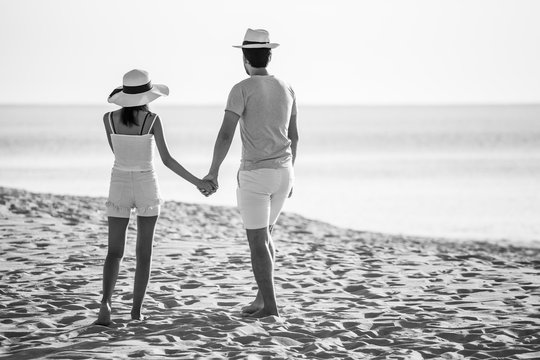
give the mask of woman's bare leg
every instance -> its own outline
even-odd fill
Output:
[[[126,230],[129,222],[129,218],[108,217],[108,222],[109,226],[108,233],[108,251],[103,270],[103,295],[100,309],[97,321],[94,323],[101,325],[109,325],[111,322],[110,318],[111,314],[111,298],[117,279],[121,262],[123,257],[126,238]]]
[[[157,222],[158,216],[145,217],[139,216],[137,218],[137,230],[136,259],[136,267],[134,287],[133,307],[131,313],[131,319],[142,320],[141,310],[149,279],[151,266],[153,241],[156,222]]]

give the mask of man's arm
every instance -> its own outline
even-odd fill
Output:
[[[213,159],[208,175],[203,179],[211,180],[217,187],[218,181],[219,169],[227,154],[230,148],[240,116],[232,111],[225,111],[223,122],[217,137],[214,148]]]
[[[291,141],[292,160],[294,165],[296,158],[297,150],[297,146],[299,139],[297,124],[297,114],[291,115],[288,131],[288,137]]]
[[[297,146],[299,139],[297,124],[297,116],[296,114],[292,114],[290,120],[288,131],[288,137],[291,141],[292,161],[294,166],[297,154]],[[293,189],[292,188],[288,196],[289,198],[291,197],[293,193]]]

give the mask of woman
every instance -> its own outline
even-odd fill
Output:
[[[115,162],[112,170],[108,201],[106,202],[109,228],[108,235],[108,251],[103,270],[103,296],[98,318],[95,324],[106,325],[111,324],[111,299],[117,278],[126,240],[126,232],[132,207],[137,209],[137,220],[136,267],[132,310],[131,319],[142,320],[141,309],[149,278],[151,264],[152,246],[155,227],[160,211],[161,202],[159,188],[153,162],[154,149],[156,145],[164,165],[183,178],[196,186],[206,195],[215,191],[215,186],[194,176],[177,162],[170,154],[166,143],[162,124],[158,115],[149,111],[147,104],[161,96],[167,96],[169,92],[168,86],[152,84],[146,71],[136,69],[125,74],[123,78],[123,86],[117,88],[109,95],[108,102],[120,105],[121,109],[105,114],[103,119],[109,144],[115,156]]]

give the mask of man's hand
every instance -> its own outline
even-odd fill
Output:
[[[218,176],[214,174],[210,174],[210,173],[204,177],[203,180],[205,181],[209,181],[215,185],[216,191],[219,187],[218,182]]]

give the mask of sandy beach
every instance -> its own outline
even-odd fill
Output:
[[[0,187],[0,342],[0,358],[101,359],[121,358],[306,359],[322,358],[365,359],[536,359],[540,358],[540,250],[487,243],[410,238],[343,229],[288,213],[281,217],[274,235],[277,251],[276,286],[281,316],[255,320],[241,317],[241,307],[252,299],[256,290],[249,259],[249,251],[236,209],[166,201],[157,227],[150,284],[145,300],[145,321],[130,321],[130,311],[134,269],[134,218],[131,223],[125,255],[113,300],[113,325],[109,327],[93,325],[99,307],[103,264],[107,249],[107,230],[103,198],[41,194]]]

